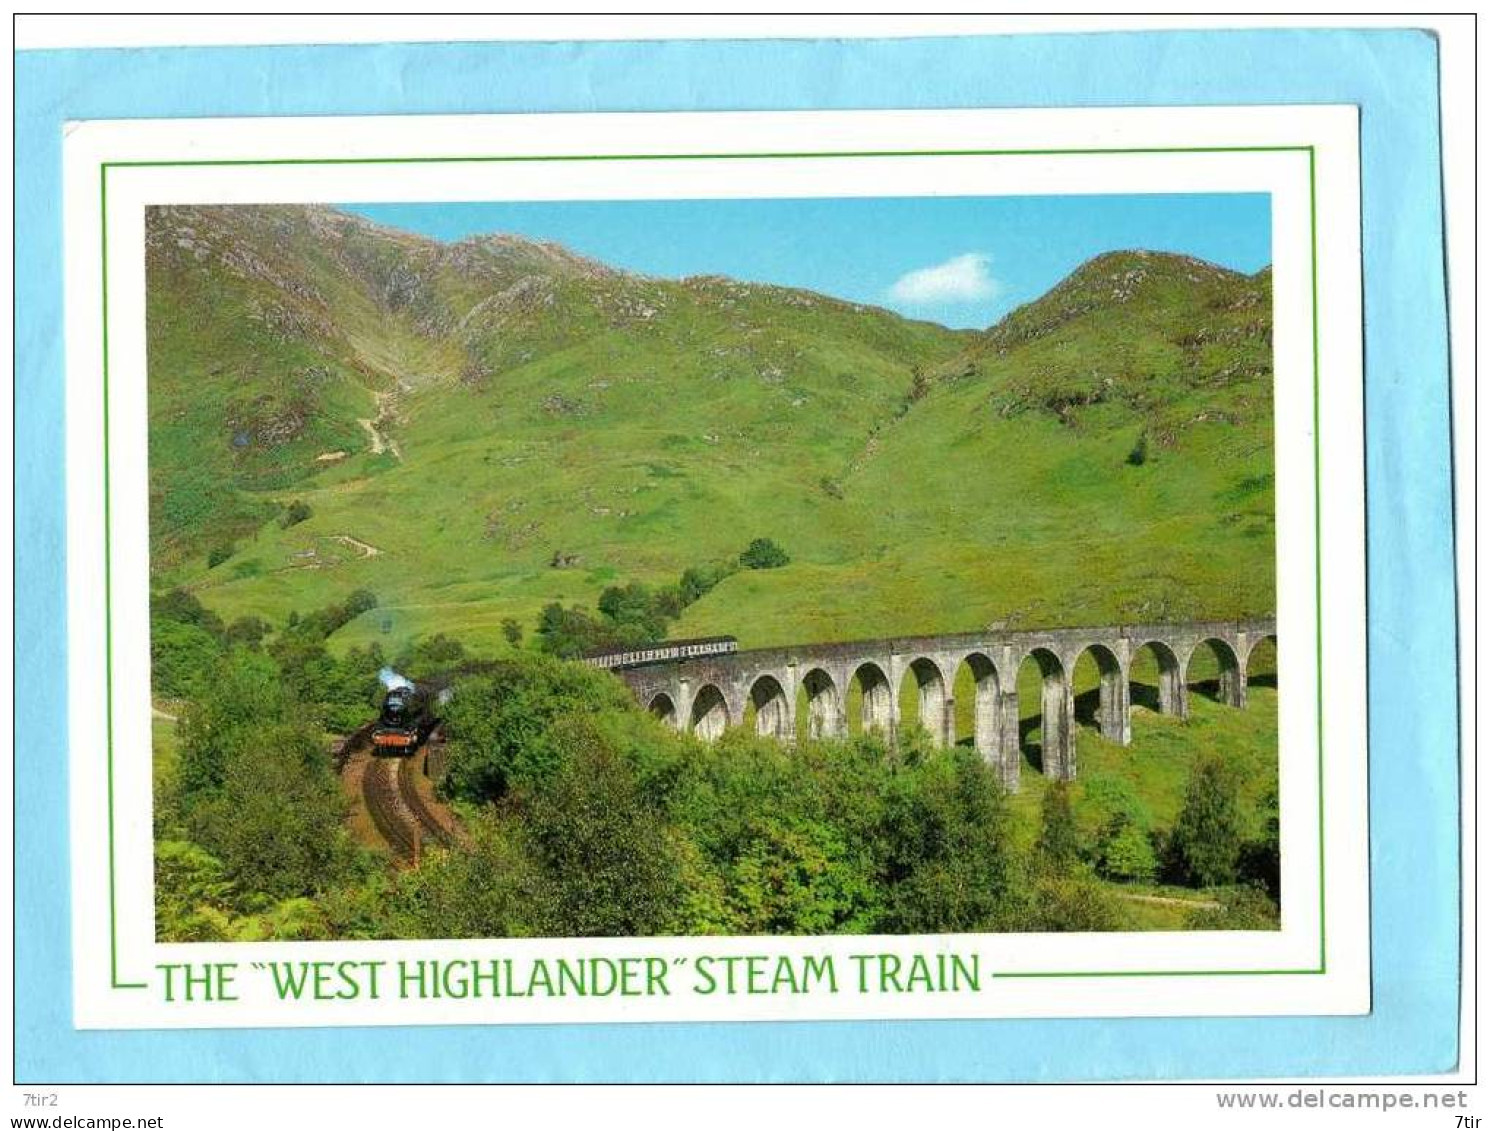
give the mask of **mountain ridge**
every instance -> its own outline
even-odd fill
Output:
[[[351,585],[373,588],[386,608],[348,627],[347,640],[457,626],[490,640],[506,615],[531,625],[542,602],[590,600],[611,580],[663,578],[768,534],[794,552],[788,569],[734,578],[691,609],[677,630],[771,642],[815,625],[830,638],[868,626],[950,630],[1011,612],[1061,617],[1220,604],[1250,613],[1271,609],[1271,273],[1246,276],[1188,257],[1133,250],[1098,256],[985,331],[957,331],[810,291],[704,275],[671,280],[626,273],[547,241],[493,234],[441,243],[327,207],[152,208],[147,218],[151,412],[152,563],[156,585],[187,584],[224,610],[279,616]],[[1041,581],[1030,561],[1058,543],[1057,515],[1100,534],[1075,565],[1090,572],[1126,528],[1178,539],[1185,567],[1168,587],[1123,563],[1105,595],[1063,566]],[[958,621],[942,574],[977,585],[996,547],[1023,582],[998,582]],[[1236,581],[1203,560],[1208,539],[1240,553],[1253,580]],[[281,526],[294,499],[311,508],[310,520]],[[984,499],[967,485],[996,483]]]

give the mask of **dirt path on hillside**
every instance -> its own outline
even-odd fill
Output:
[[[392,404],[394,392],[375,392],[373,395],[377,404],[378,412],[375,418],[359,418],[358,422],[368,434],[371,454],[391,453],[399,461],[403,460],[402,452],[395,441],[382,431],[386,423],[394,419]]]
[[[1168,906],[1178,906],[1201,910],[1223,910],[1223,904],[1212,900],[1194,899],[1125,893],[1119,893],[1119,897],[1129,901]]]
[[[338,534],[330,536],[335,540],[360,552],[364,558],[378,557],[383,551],[378,548],[349,535]]]

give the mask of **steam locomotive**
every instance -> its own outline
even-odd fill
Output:
[[[389,687],[371,737],[375,753],[396,756],[411,755],[426,742],[440,721],[435,712],[437,707],[443,703],[445,694],[400,678]]]

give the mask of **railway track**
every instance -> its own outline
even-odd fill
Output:
[[[456,838],[432,812],[415,784],[412,758],[375,757],[371,752],[369,725],[352,734],[335,753],[334,760],[339,770],[345,773],[355,758],[360,760],[361,792],[363,804],[377,832],[398,859],[406,863],[416,862],[423,848],[431,844],[449,848]]]

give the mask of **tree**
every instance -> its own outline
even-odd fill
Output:
[[[255,616],[243,616],[233,621],[226,629],[225,638],[229,645],[240,645],[251,650],[257,650],[261,645],[263,638],[272,631],[272,627],[267,621]]]
[[[179,774],[183,803],[189,806],[204,796],[214,793],[222,786],[229,761],[244,748],[253,745],[259,732],[292,717],[294,709],[275,663],[262,654],[236,650],[223,656],[211,667],[198,698],[187,706],[180,721],[181,757]]]
[[[197,625],[173,620],[157,618],[152,623],[151,635],[152,689],[156,695],[169,698],[185,698],[198,694],[223,648],[220,639]]]
[[[221,618],[206,608],[195,595],[181,588],[175,588],[162,594],[153,594],[151,600],[151,620],[163,619],[194,625],[215,636],[221,637],[225,629]]]
[[[504,638],[514,648],[520,647],[523,636],[523,629],[521,624],[514,618],[509,617],[502,620],[501,627]]]
[[[632,936],[662,934],[670,931],[682,893],[680,868],[661,813],[647,802],[629,766],[590,719],[570,718],[557,725],[555,738],[564,755],[555,774],[518,799],[524,814],[523,830],[542,875],[538,893],[538,915],[541,934],[565,936]]]
[[[597,605],[600,612],[611,624],[619,636],[628,644],[650,643],[665,637],[667,629],[667,620],[660,612],[649,588],[638,582],[632,582],[624,586],[611,586],[603,591]]]
[[[541,610],[537,632],[540,647],[551,655],[567,659],[577,659],[588,651],[619,645],[620,637],[612,626],[598,622],[582,608],[576,605],[567,609],[553,601]]]
[[[1192,770],[1183,806],[1171,835],[1170,844],[1174,862],[1185,879],[1196,886],[1209,887],[1235,882],[1242,845],[1242,820],[1239,802],[1239,785],[1235,769],[1214,755],[1200,759]]]
[[[741,565],[750,569],[770,569],[779,568],[789,564],[790,559],[786,552],[779,545],[769,538],[755,538],[740,556]]]
[[[1047,788],[1041,804],[1041,831],[1035,847],[1035,871],[1056,875],[1068,874],[1080,861],[1080,840],[1071,802],[1069,783],[1057,781]]]
[[[521,653],[492,663],[482,674],[458,681],[443,711],[447,740],[447,772],[441,787],[450,796],[474,802],[498,801],[516,784],[533,784],[553,774],[563,761],[565,748],[559,743],[556,722],[567,717],[635,713],[636,707],[624,685],[605,672],[535,654]]]
[[[250,742],[244,742],[229,752],[217,795],[198,805],[190,820],[196,839],[222,862],[225,875],[240,892],[262,893],[270,902],[313,894],[344,876],[351,862],[342,824],[346,807],[332,767],[315,733],[297,722],[257,727]]]
[[[1003,790],[993,770],[969,748],[931,750],[925,758],[888,776],[883,824],[878,835],[885,858],[881,881],[887,903],[882,929],[899,933],[935,933],[1000,930],[1008,927],[1021,899]]]

